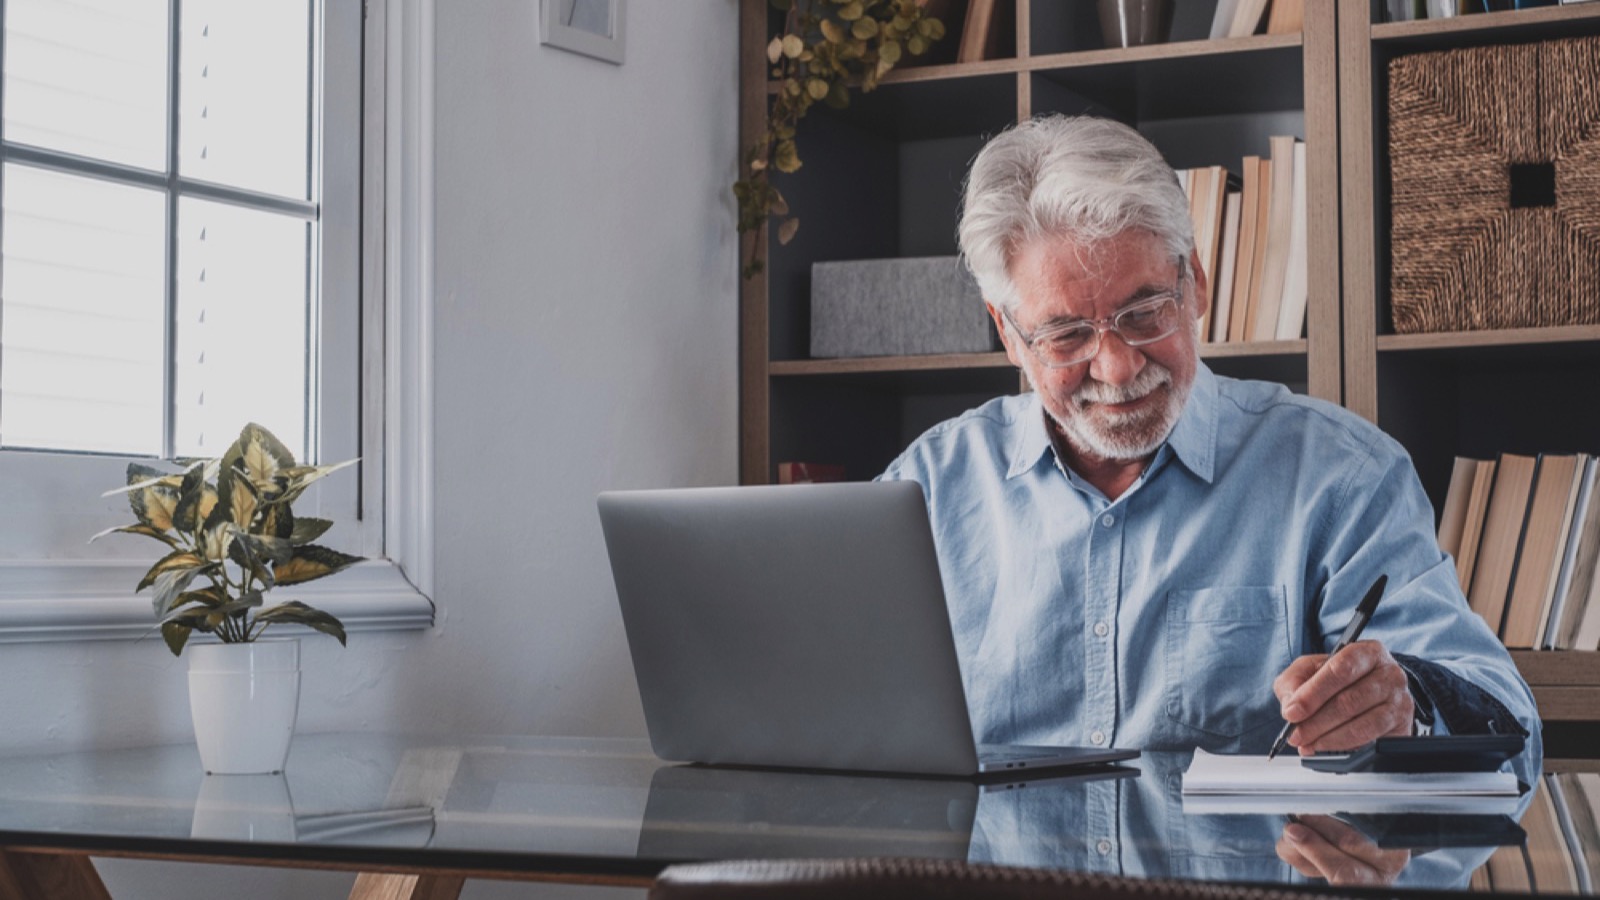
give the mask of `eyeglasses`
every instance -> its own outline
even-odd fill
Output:
[[[1130,347],[1144,346],[1164,339],[1177,331],[1182,321],[1180,303],[1185,273],[1180,269],[1177,285],[1171,291],[1132,304],[1103,319],[1078,321],[1063,325],[1043,328],[1031,334],[1024,333],[1006,310],[1002,309],[1002,315],[1015,334],[1026,344],[1044,365],[1050,368],[1062,368],[1078,364],[1093,358],[1100,349],[1102,333],[1109,331],[1114,332]]]

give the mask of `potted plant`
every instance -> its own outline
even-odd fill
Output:
[[[771,39],[766,51],[774,92],[763,134],[745,153],[741,178],[734,183],[740,233],[756,232],[749,261],[741,268],[745,278],[752,277],[764,269],[763,248],[760,231],[772,216],[781,217],[777,232],[780,244],[788,244],[800,225],[770,177],[771,170],[794,174],[801,166],[796,140],[797,124],[816,101],[838,109],[848,106],[852,85],[867,93],[877,87],[880,79],[909,56],[926,54],[945,34],[944,23],[926,13],[927,0],[769,0],[771,7],[784,13],[783,32]]]
[[[265,597],[270,590],[326,577],[362,559],[311,543],[334,524],[324,519],[294,516],[291,504],[315,481],[357,460],[326,466],[299,466],[287,448],[268,430],[252,422],[220,458],[190,462],[177,473],[135,463],[128,466],[126,485],[105,494],[126,493],[137,522],[102,532],[139,534],[161,542],[170,550],[144,575],[134,591],[150,590],[155,617],[166,644],[175,656],[189,650],[190,705],[202,762],[208,773],[257,774],[281,771],[292,735],[299,696],[299,640],[261,640],[273,625],[298,623],[346,642],[343,625],[336,617],[292,599],[267,607]],[[219,643],[188,644],[192,633],[214,636]]]

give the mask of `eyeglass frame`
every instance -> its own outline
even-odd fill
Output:
[[[1169,338],[1183,326],[1181,316],[1177,317],[1172,329],[1157,337],[1140,340],[1131,340],[1121,330],[1116,321],[1129,312],[1155,306],[1161,303],[1170,302],[1181,308],[1185,282],[1193,280],[1186,260],[1179,256],[1178,261],[1179,270],[1172,290],[1136,301],[1117,310],[1110,315],[1096,319],[1085,319],[1053,326],[1044,326],[1029,334],[1024,332],[1011,316],[1009,310],[1002,306],[1000,312],[1007,325],[1041,364],[1052,369],[1069,368],[1092,360],[1099,353],[1105,332],[1112,332],[1129,347],[1147,346]],[[1034,344],[1038,339],[1086,325],[1094,330],[1094,338],[1091,350],[1079,359],[1063,363],[1051,363],[1037,349]]]

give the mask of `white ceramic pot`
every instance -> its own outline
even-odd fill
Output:
[[[265,774],[282,772],[294,730],[299,694],[299,642],[296,638],[239,644],[196,644],[188,647],[191,712],[202,765],[208,774]]]

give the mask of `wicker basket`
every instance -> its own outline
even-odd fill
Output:
[[[1600,323],[1600,38],[1586,37],[1520,45],[1479,47],[1397,57],[1389,66],[1389,118],[1392,177],[1392,259],[1391,308],[1396,333],[1439,332]]]

